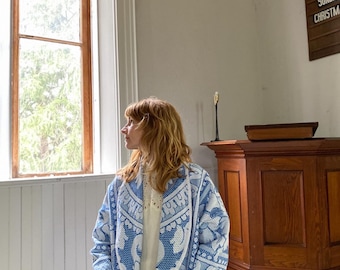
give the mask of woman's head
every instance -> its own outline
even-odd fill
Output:
[[[134,132],[139,132],[141,133],[136,150],[138,152],[131,156],[132,159],[141,159],[142,165],[148,164],[146,171],[150,173],[163,174],[164,170],[173,177],[175,176],[169,172],[176,172],[181,164],[190,161],[190,155],[191,151],[185,140],[182,123],[179,115],[175,108],[168,102],[153,97],[131,104],[126,108],[125,115],[128,121],[127,125],[122,129],[122,133],[126,136],[128,136],[128,128],[129,123],[135,127]],[[127,148],[129,145],[129,136],[126,141]]]

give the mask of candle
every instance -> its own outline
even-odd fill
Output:
[[[214,105],[218,105],[217,104],[219,100],[219,93],[217,92],[215,92],[214,97]]]

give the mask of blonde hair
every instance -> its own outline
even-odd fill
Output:
[[[179,177],[179,168],[184,164],[191,162],[190,154],[191,150],[185,141],[182,123],[179,115],[175,108],[168,102],[152,97],[151,97],[129,105],[125,111],[125,116],[132,119],[138,123],[138,129],[142,130],[142,135],[139,148],[133,151],[128,164],[117,172],[125,181],[129,182],[136,178],[141,165],[144,169],[144,173],[149,177],[152,175],[157,181],[151,182],[152,187],[158,191],[163,193],[165,191],[167,182],[172,178]]]

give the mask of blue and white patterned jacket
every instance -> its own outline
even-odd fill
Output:
[[[196,164],[191,163],[188,170],[185,166],[181,167],[180,172],[183,178],[172,179],[168,182],[166,191],[163,196],[160,230],[160,242],[158,252],[158,263],[156,269],[160,270],[221,269],[226,269],[228,262],[229,230],[230,223],[228,215],[220,196],[206,171]],[[140,269],[140,264],[142,251],[143,229],[143,184],[137,179],[129,183],[123,181],[117,176],[109,186],[102,206],[99,211],[97,221],[93,233],[94,246],[91,251],[93,258],[93,269],[98,270],[125,270]]]

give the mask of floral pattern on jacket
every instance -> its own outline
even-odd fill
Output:
[[[226,269],[228,262],[229,232],[230,223],[228,215],[220,196],[206,171],[196,164],[190,163],[188,167],[183,165],[179,171],[183,178],[172,179],[168,182],[166,191],[163,195],[157,265],[156,269],[162,270],[219,269]],[[102,205],[99,211],[97,221],[93,233],[94,246],[91,251],[93,258],[93,269],[98,270],[125,270],[140,269],[143,235],[143,185],[140,177],[129,183],[125,182],[117,175],[108,188]]]

